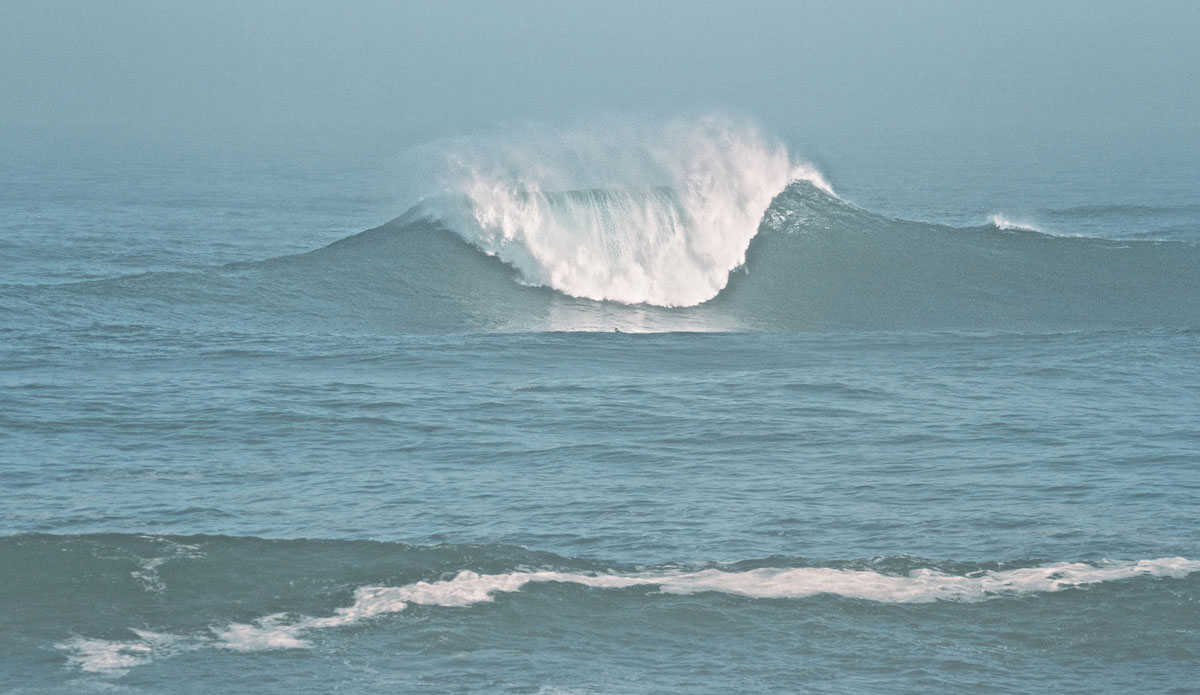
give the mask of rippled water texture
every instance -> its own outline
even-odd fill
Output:
[[[466,692],[561,693],[896,692],[1190,692],[1200,654],[1200,368],[1200,213],[1187,166],[1125,186],[1088,167],[1058,196],[1039,179],[1003,169],[906,179],[850,161],[832,188],[815,176],[773,192],[731,275],[713,274],[740,251],[706,238],[688,247],[606,247],[604,231],[631,219],[655,220],[664,242],[686,232],[699,203],[669,189],[585,188],[501,200],[542,206],[503,229],[467,214],[473,198],[436,197],[387,224],[408,207],[381,192],[378,169],[313,161],[118,160],[80,156],[18,159],[0,185],[0,690],[7,692]],[[587,292],[668,268],[672,282],[621,285],[650,295],[635,303],[595,302]],[[563,238],[581,225],[591,234],[576,265]],[[705,301],[667,301],[679,289],[715,292]],[[550,239],[533,254],[512,245]]]

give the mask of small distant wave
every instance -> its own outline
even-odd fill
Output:
[[[1019,221],[1011,219],[1003,214],[996,213],[989,216],[988,220],[991,225],[1003,231],[1023,231],[1045,233],[1042,229],[1026,221]]]
[[[1200,212],[1200,204],[1169,204],[1155,205],[1133,204],[1110,204],[1088,205],[1046,209],[1043,214],[1058,218],[1077,218],[1082,217],[1089,218],[1098,216],[1113,217],[1140,218],[1186,214],[1194,214]]]
[[[1108,582],[1145,578],[1182,578],[1200,570],[1200,562],[1176,556],[1127,562],[1086,563],[1066,562],[1003,570],[981,570],[958,575],[931,568],[919,568],[898,575],[873,570],[829,567],[763,568],[738,571],[711,568],[697,571],[670,571],[631,573],[597,573],[544,570],[515,571],[490,574],[463,569],[450,579],[418,582],[400,586],[368,585],[355,589],[352,603],[322,617],[275,613],[252,621],[212,627],[207,634],[177,635],[131,629],[137,639],[113,641],[76,636],[56,644],[79,671],[116,676],[157,659],[200,648],[251,651],[310,648],[309,638],[318,631],[354,625],[384,615],[400,613],[414,606],[460,609],[494,601],[498,594],[518,593],[535,584],[575,585],[604,591],[643,587],[659,594],[686,595],[717,593],[753,599],[797,600],[818,596],[831,596],[886,604],[971,603],[1063,591]]]

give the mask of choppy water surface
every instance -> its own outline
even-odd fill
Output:
[[[356,235],[387,202],[350,167],[322,182],[285,167],[78,161],[69,169],[30,158],[5,181],[0,270],[0,689],[16,692],[641,692],[1190,691],[1200,653],[1200,368],[1200,212],[1174,184],[1116,189],[1084,176],[1055,208],[1042,186],[1010,178],[1001,203],[1028,191],[1033,220],[998,207],[969,223],[979,201],[952,197],[914,223],[850,203],[898,196],[883,174],[829,187],[817,174],[748,200],[764,210],[735,209],[674,189],[587,188],[487,199],[488,211],[516,204],[522,215],[471,216],[472,192],[430,199],[393,223]],[[688,234],[701,209],[762,219],[740,250]],[[651,221],[662,238],[605,244],[607,230],[629,241],[629,220]],[[651,293],[634,305],[588,298],[614,287]],[[705,189],[747,191],[783,171]],[[572,229],[588,236],[570,255]]]

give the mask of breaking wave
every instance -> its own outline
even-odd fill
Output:
[[[997,214],[981,226],[959,227],[897,219],[867,211],[837,196],[822,175],[747,122],[710,118],[655,127],[621,124],[585,132],[535,133],[481,141],[463,140],[433,145],[435,191],[398,219],[308,253],[187,273],[156,273],[62,286],[0,285],[1,303],[67,323],[128,322],[129,316],[163,312],[194,327],[226,329],[232,313],[266,331],[408,333],[590,331],[608,332],[869,330],[1037,331],[1196,328],[1200,319],[1200,245],[1191,242],[1053,235]]]
[[[423,580],[401,585],[371,584],[356,587],[348,603],[320,616],[278,611],[243,622],[230,622],[183,633],[130,628],[131,639],[107,639],[77,635],[55,643],[70,665],[85,673],[118,676],[153,661],[200,649],[246,652],[308,648],[321,631],[350,627],[375,619],[408,611],[413,606],[460,610],[492,602],[500,595],[521,593],[537,585],[573,586],[602,591],[638,590],[632,594],[613,594],[611,601],[653,601],[655,596],[721,594],[755,600],[799,600],[822,596],[884,604],[973,603],[1059,592],[1106,583],[1140,579],[1181,579],[1200,571],[1200,562],[1176,556],[1134,561],[1060,562],[1016,568],[946,571],[902,558],[876,559],[871,568],[858,563],[840,566],[758,567],[743,569],[726,566],[690,570],[678,569],[627,572],[544,569],[519,569],[489,573],[463,569],[445,579]],[[456,553],[460,550],[447,547],[409,550],[418,553],[434,551]],[[262,543],[254,540],[213,539],[223,544]],[[230,599],[216,595],[205,598],[219,603]],[[253,602],[247,597],[233,600],[239,605]],[[194,553],[185,557],[198,561],[202,556]]]
[[[833,190],[816,169],[793,158],[783,145],[766,137],[752,123],[711,116],[697,121],[673,121],[661,126],[615,122],[585,131],[528,133],[498,141],[464,140],[445,145],[440,195],[425,201],[407,219],[424,218],[440,221],[473,245],[517,268],[524,283],[549,287],[573,297],[662,306],[692,306],[713,298],[726,285],[730,271],[744,263],[744,254],[771,199],[791,181],[807,180],[831,195]]]

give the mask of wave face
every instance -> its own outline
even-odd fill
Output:
[[[794,182],[773,201],[747,253],[747,262],[710,306],[745,317],[764,329],[840,328],[882,330],[1062,330],[1143,327],[1195,327],[1200,322],[1200,246],[1184,242],[1126,241],[1053,236],[1010,224],[963,228],[893,219],[867,212],[804,182]]]
[[[1054,236],[1008,223],[961,228],[889,218],[860,209],[811,181],[793,181],[772,199],[746,249],[699,273],[695,263],[664,262],[669,271],[656,275],[631,246],[618,243],[606,260],[581,252],[599,265],[585,263],[596,288],[610,284],[623,290],[597,291],[640,306],[583,300],[552,288],[564,283],[553,274],[540,278],[527,269],[536,257],[513,236],[503,256],[489,246],[454,243],[465,236],[443,220],[424,204],[378,232],[393,248],[372,247],[369,256],[403,262],[426,257],[429,263],[404,266],[399,281],[417,292],[457,297],[458,309],[419,310],[419,316],[472,316],[486,326],[504,329],[667,330],[1027,330],[1044,331],[1199,326],[1200,317],[1200,246],[1183,241],[1115,240]],[[599,190],[527,194],[527,205],[565,231],[575,221],[597,245],[623,220],[646,219],[652,228],[681,230],[687,216],[677,198],[666,188],[645,191]],[[716,293],[699,304],[687,307],[653,306],[670,295],[681,304],[691,304],[678,291],[693,299]],[[527,259],[510,264],[494,262],[519,252]],[[423,249],[433,243],[449,258]],[[615,237],[633,234],[631,226]],[[442,211],[455,206],[442,200]],[[472,205],[459,199],[458,209]]]

